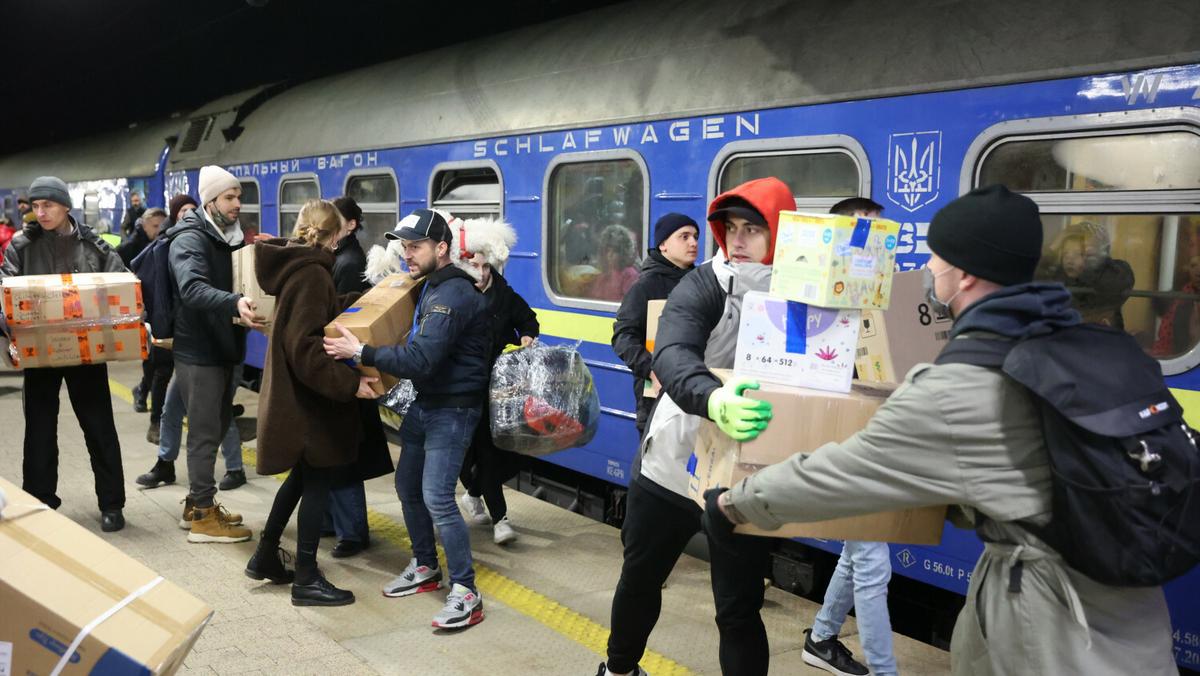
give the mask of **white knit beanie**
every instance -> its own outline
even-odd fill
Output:
[[[199,193],[201,205],[206,205],[217,198],[220,194],[232,188],[240,188],[240,183],[235,176],[220,166],[212,165],[207,165],[200,168],[199,179]]]

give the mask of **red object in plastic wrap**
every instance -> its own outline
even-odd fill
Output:
[[[527,396],[524,406],[524,413],[526,424],[542,436],[559,440],[563,448],[570,447],[585,431],[584,426],[577,420],[543,400],[533,396]]]

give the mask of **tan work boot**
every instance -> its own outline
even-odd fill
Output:
[[[186,497],[182,502],[184,506],[183,514],[179,523],[179,527],[184,530],[190,530],[193,518],[194,506],[192,498]],[[218,508],[218,513],[220,517],[226,524],[235,526],[242,525],[242,515],[230,512],[218,503],[214,502],[214,506]]]
[[[252,534],[251,530],[240,525],[234,525],[228,522],[223,516],[223,507],[214,503],[214,507],[206,508],[193,507],[191,526],[187,539],[190,543],[236,543],[250,540]]]

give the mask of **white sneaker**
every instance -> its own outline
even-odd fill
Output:
[[[490,518],[486,511],[483,499],[478,497],[473,497],[469,493],[465,493],[460,497],[459,501],[468,519],[478,525],[485,525],[490,523]]]
[[[458,628],[477,624],[484,619],[482,597],[477,593],[462,585],[454,583],[442,610],[432,619],[432,626],[445,629]]]
[[[518,535],[512,527],[509,519],[506,515],[494,525],[494,535],[493,539],[496,544],[501,545],[509,543],[518,539]]]
[[[426,566],[418,565],[416,558],[412,558],[403,572],[383,587],[382,592],[384,596],[395,598],[406,596],[418,593],[434,591],[442,587],[442,572],[440,568],[432,569]]]

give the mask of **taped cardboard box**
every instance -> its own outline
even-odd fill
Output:
[[[265,327],[262,332],[269,335],[274,316],[275,302],[275,297],[266,293],[259,285],[255,274],[254,259],[255,246],[250,243],[233,252],[233,292],[241,295],[249,299],[255,304],[257,314],[266,318]]]
[[[658,328],[659,320],[667,302],[665,299],[647,301],[647,310],[646,337],[645,344],[647,351],[653,354],[655,347],[655,340]],[[644,384],[643,393],[643,397],[657,398],[657,392],[652,380],[646,380]]]
[[[405,344],[412,325],[413,316],[424,280],[414,280],[406,273],[398,273],[387,277],[367,292],[355,303],[325,327],[325,336],[336,337],[341,336],[333,324],[340,323],[362,342],[376,347]],[[380,372],[373,367],[359,366],[364,375],[381,378],[371,386],[379,394],[384,394],[399,382],[397,378]]]
[[[66,323],[38,326],[18,326],[12,328],[13,342],[16,352],[15,366],[22,369],[28,368],[61,367],[119,361],[142,361],[148,357],[148,334],[139,318],[127,319],[122,323],[115,324],[79,323]]]
[[[78,636],[83,636],[61,670],[62,675],[108,673],[174,674],[214,613],[206,604],[77,524],[52,510],[42,509],[37,499],[0,477],[0,488],[9,500],[0,519],[0,639],[0,647],[11,643],[11,666],[0,660],[0,672],[39,676],[51,673]]]
[[[806,214],[784,210],[780,215],[774,257],[770,294],[777,297],[827,308],[868,309],[886,309],[889,304],[899,224],[887,219],[871,219],[825,214]]]
[[[764,383],[760,391],[748,390],[745,395],[773,403],[773,418],[767,429],[754,441],[743,443],[734,441],[708,420],[702,421],[690,470],[689,493],[698,504],[703,505],[703,492],[711,488],[730,487],[764,467],[786,460],[798,452],[817,452],[824,444],[844,441],[864,427],[891,391],[890,387],[857,385],[849,394],[833,393]],[[766,531],[749,524],[736,527],[739,533],[789,538],[798,537],[936,545],[940,543],[946,512],[945,505],[864,515],[809,523],[787,524],[775,531]],[[727,372],[719,372],[719,377],[728,378]]]
[[[934,361],[948,339],[952,323],[952,317],[939,314],[931,308],[925,297],[922,270],[895,273],[893,281],[891,306],[886,310],[871,310],[863,311],[856,353],[855,364],[859,379],[867,382],[894,383],[902,381],[910,369],[918,364]]]
[[[860,310],[828,309],[772,297],[763,292],[749,291],[743,298],[738,331],[734,371],[738,375],[752,376],[760,381],[838,392],[850,392],[853,375],[855,347],[857,343],[860,323]]]
[[[115,273],[94,273],[51,275],[34,275],[11,277],[0,280],[5,317],[10,327],[43,325],[71,321],[113,322],[117,318],[140,317],[144,311],[140,280],[131,272]]]

